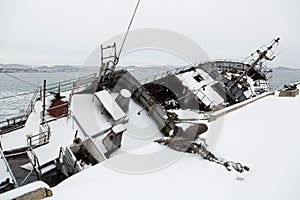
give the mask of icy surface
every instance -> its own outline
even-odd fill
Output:
[[[239,161],[250,166],[250,172],[242,175],[227,171],[224,167],[206,161],[195,155],[183,154],[181,158],[165,168],[155,172],[136,175],[116,171],[102,164],[99,164],[71,177],[53,189],[54,193],[53,199],[85,198],[94,199],[100,198],[107,199],[111,198],[118,199],[158,199],[185,199],[189,198],[218,199],[300,199],[300,193],[298,187],[300,176],[298,169],[300,158],[298,154],[300,147],[299,122],[299,112],[300,100],[299,96],[295,98],[268,96],[226,116],[225,125],[221,131],[222,136],[213,150],[216,155],[233,160]],[[162,148],[157,144],[148,144],[153,148]],[[143,151],[144,147],[136,150]],[[102,192],[97,193],[100,187]],[[135,163],[139,165],[143,163]]]

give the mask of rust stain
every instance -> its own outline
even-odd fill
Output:
[[[52,103],[47,111],[48,111],[49,115],[52,117],[61,117],[66,115],[68,111],[68,103],[69,102],[55,99],[51,101],[53,102]]]

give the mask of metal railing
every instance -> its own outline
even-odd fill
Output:
[[[86,81],[86,82],[78,84],[79,85],[87,84],[92,82],[92,78],[94,81],[95,79],[96,74],[92,74],[88,75],[78,78],[71,79],[55,83],[49,84],[47,84],[47,86],[46,90],[47,94],[46,96],[50,96],[50,92],[64,92],[72,90],[74,84],[78,82],[83,82]],[[91,81],[87,81],[85,80],[89,80]]]
[[[27,120],[29,116],[34,110],[34,108],[36,101],[42,97],[42,87],[37,87],[39,88],[36,88],[29,104],[25,111],[22,115],[4,120],[5,121],[0,121],[0,135],[11,132],[13,131],[24,127]],[[64,81],[59,82],[50,84],[47,85],[46,92],[46,97],[51,95],[51,93],[56,92],[64,92],[70,90],[74,91],[74,83],[76,83],[76,80],[82,82],[78,82],[77,87],[93,82],[95,79],[95,75],[97,74],[93,74],[85,76],[84,76],[78,79],[71,79]]]
[[[25,124],[29,116],[34,109],[35,102],[36,102],[39,97],[39,91],[38,87],[35,91],[31,100],[23,115],[8,119],[0,122],[0,135],[3,134],[16,130],[20,128],[24,127]]]
[[[44,132],[46,133],[41,133],[31,136],[27,138],[27,146],[32,146],[30,147],[34,148],[38,146],[40,146],[49,142],[50,137],[50,133],[48,133]]]
[[[8,161],[7,161],[2,149],[1,147],[0,149],[0,155],[5,165],[7,170],[11,177],[14,185],[17,187],[19,187],[14,175],[9,165]]]
[[[28,146],[28,150],[27,150],[29,158],[30,161],[33,167],[33,168],[29,174],[28,177],[25,178],[22,183],[24,183],[31,173],[35,170],[37,171],[40,181],[42,178],[42,174],[40,170],[40,164],[38,158],[36,154],[31,146]]]
[[[0,135],[16,130],[20,128],[24,127],[26,120],[27,122],[28,117],[27,115],[24,115],[9,119],[8,119],[4,121],[0,122]]]
[[[48,124],[49,123],[42,123],[40,126],[40,132],[38,134],[32,135],[28,135],[27,138],[27,146],[31,148],[34,148],[40,146],[49,142],[51,134],[50,127]]]
[[[82,171],[82,169],[76,158],[72,152],[68,147],[65,148],[61,147],[59,153],[59,155],[58,160],[65,166],[65,170],[66,170],[68,176],[72,176],[72,175],[77,173],[81,171]]]
[[[36,89],[32,98],[30,102],[23,115],[8,119],[0,122],[0,134],[4,134],[20,128],[24,127],[25,124],[29,116],[34,109],[35,102],[36,102],[39,97],[38,95],[39,91],[40,90]]]
[[[175,74],[179,73],[179,72],[189,68],[191,68],[191,66],[183,66],[185,67],[180,67],[173,70],[169,70],[165,71],[164,72],[149,76],[145,78],[138,80],[141,84],[150,83],[148,82],[153,82],[153,81],[161,79],[169,75],[170,74]]]
[[[71,95],[72,95],[76,92],[74,91],[78,89],[82,86],[86,86],[85,87],[94,82],[98,79],[97,75],[96,74],[92,74],[88,76],[82,77],[78,79],[72,83],[71,91]]]

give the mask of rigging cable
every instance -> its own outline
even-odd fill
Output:
[[[23,93],[16,95],[7,96],[3,97],[0,97],[0,100],[5,99],[13,98],[16,97],[20,96],[24,96],[36,93],[34,92],[29,92],[27,93]]]
[[[27,92],[15,95],[0,97],[0,100],[5,99],[14,98],[14,97],[30,95],[30,94],[34,94],[36,92],[34,91],[30,92]],[[7,75],[8,76],[18,80],[32,86],[36,88],[40,87],[38,86],[33,84],[27,81],[21,79],[8,73],[3,72],[3,74]],[[76,78],[72,78],[74,79],[71,79],[59,82],[60,83],[64,83],[68,84],[78,79]],[[91,74],[87,75],[80,78],[87,78],[91,76],[91,77],[96,75],[95,74]],[[59,83],[52,83],[47,85],[48,87],[51,86],[58,84]],[[53,87],[54,88],[49,88],[51,89],[55,88]]]
[[[2,73],[10,77],[20,81],[34,87],[38,87],[37,86],[25,80],[19,78],[9,73],[6,73],[4,72]],[[7,96],[3,97],[0,97],[0,100],[5,99],[13,98],[19,96],[24,96],[32,94],[34,94],[34,92],[25,92],[27,93],[23,93],[16,95]]]
[[[8,73],[3,72],[3,74],[7,75],[8,76],[18,80],[29,85],[33,86],[34,87],[38,87],[38,86],[33,84],[29,82],[19,78],[15,76]]]
[[[128,27],[122,43],[117,59],[117,62],[114,64],[117,65],[122,51],[126,40],[128,34],[132,23],[136,13],[138,7],[140,2],[140,0],[138,0],[138,2],[136,6],[132,17]]]

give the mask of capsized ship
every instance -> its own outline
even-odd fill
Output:
[[[195,63],[194,65],[167,70],[146,78],[140,79],[135,71],[117,70],[118,58],[116,51],[116,44],[105,47],[101,46],[101,66],[98,74],[94,74],[73,80],[47,85],[45,80],[44,85],[37,89],[24,115],[0,122],[1,137],[0,192],[5,195],[7,191],[11,192],[25,185],[34,185],[24,190],[20,196],[36,194],[41,198],[52,195],[51,187],[57,186],[66,179],[94,166],[101,164],[111,166],[116,169],[134,173],[156,170],[162,167],[154,162],[148,166],[140,168],[135,166],[128,152],[143,151],[144,147],[150,146],[158,151],[156,159],[166,159],[165,154],[158,150],[162,148],[177,158],[179,152],[195,154],[199,154],[201,158],[223,166],[229,171],[234,171],[241,173],[249,171],[250,167],[237,162],[221,158],[226,155],[214,154],[211,150],[213,143],[207,139],[211,127],[219,117],[265,95],[270,94],[268,81],[272,72],[264,66],[265,61],[274,59],[272,48],[279,43],[279,38],[274,40],[268,47],[263,47],[252,54],[253,58],[249,63],[220,60]],[[105,55],[107,50],[113,50],[115,54]]]

